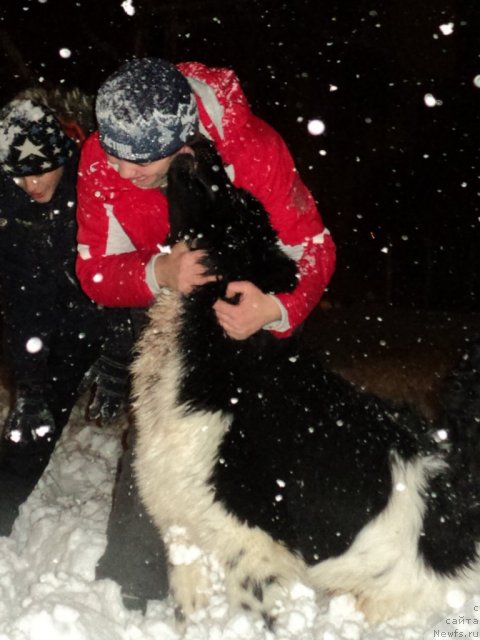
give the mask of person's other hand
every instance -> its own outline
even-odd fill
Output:
[[[230,338],[238,340],[246,339],[255,333],[268,323],[281,319],[281,313],[279,307],[273,297],[264,293],[249,281],[230,282],[225,293],[228,298],[239,296],[238,304],[231,304],[223,300],[217,300],[213,307],[219,323]]]

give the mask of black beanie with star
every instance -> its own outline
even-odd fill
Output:
[[[0,112],[0,168],[6,173],[15,177],[38,175],[51,171],[65,164],[75,151],[75,144],[64,132],[58,120],[50,109],[44,105],[28,99],[15,99],[7,104]]]

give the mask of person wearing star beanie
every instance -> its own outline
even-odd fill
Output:
[[[239,341],[258,331],[270,331],[280,339],[294,333],[319,301],[331,277],[335,262],[335,246],[323,223],[312,196],[300,178],[286,144],[276,131],[252,112],[235,73],[230,69],[208,67],[198,62],[174,64],[158,58],[129,59],[101,85],[95,101],[98,130],[89,137],[82,148],[78,181],[78,246],[77,273],[83,288],[91,298],[106,306],[144,308],[150,305],[161,288],[165,287],[185,293],[209,280],[204,271],[202,251],[189,251],[183,243],[177,243],[167,252],[164,247],[169,231],[168,205],[165,193],[169,166],[177,154],[191,151],[188,145],[201,135],[213,141],[235,186],[246,189],[263,204],[286,252],[297,261],[299,277],[295,291],[271,296],[247,282],[229,283],[227,296],[238,296],[240,304],[232,305],[220,300],[213,305],[218,321],[228,335]],[[107,548],[97,567],[97,577],[113,578],[121,585],[125,603],[143,609],[147,600],[161,598],[167,593],[167,572],[163,550],[154,527],[141,504],[132,469],[135,429],[129,429],[130,443],[121,460],[107,534]]]
[[[29,100],[17,99],[6,105],[0,114],[0,120],[2,124],[2,135],[0,139],[0,160],[3,172],[16,177],[25,176],[38,176],[58,169],[66,165],[68,160],[74,156],[76,149],[75,143],[65,135],[54,114],[46,107]]]
[[[104,399],[102,408],[97,397],[94,409],[100,415],[107,405],[113,410],[113,403],[126,394],[132,337],[128,314],[123,310],[106,310],[94,302],[82,291],[75,274],[76,242],[76,179],[79,153],[76,143],[65,135],[58,119],[46,105],[24,98],[11,101],[0,112],[0,302],[3,324],[3,350],[13,393],[11,407],[1,431],[0,444],[0,476],[2,484],[20,486],[20,480],[11,481],[12,475],[26,478],[24,499],[41,474],[77,398],[82,380],[87,373],[89,383],[97,386]],[[124,353],[124,366],[119,369],[108,360],[103,378],[115,392],[105,399],[105,386],[99,383],[99,365],[110,340],[118,353]],[[8,532],[5,513],[8,509],[1,508],[0,533]],[[18,505],[17,499],[11,510],[12,518]]]

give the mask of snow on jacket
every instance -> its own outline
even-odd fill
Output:
[[[297,173],[291,156],[282,138],[266,123],[252,113],[236,76],[232,70],[209,68],[199,63],[183,63],[177,66],[187,78],[196,97],[200,116],[200,131],[214,141],[235,185],[251,192],[265,207],[287,253],[296,259],[299,271],[299,283],[294,291],[276,296],[283,310],[283,320],[275,325],[279,336],[287,336],[303,321],[318,302],[331,277],[335,262],[335,248],[329,232],[324,226],[313,199]],[[86,293],[99,303],[108,306],[148,306],[159,289],[153,275],[153,263],[169,232],[167,199],[159,189],[141,189],[122,177],[109,165],[96,133],[85,142],[82,150],[78,182],[78,245],[77,274]]]

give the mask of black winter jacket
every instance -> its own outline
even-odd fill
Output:
[[[100,340],[105,329],[105,311],[92,302],[82,291],[75,275],[76,237],[76,176],[78,157],[73,157],[65,169],[51,202],[43,204],[32,200],[10,177],[0,174],[0,303],[4,320],[4,344],[7,357],[17,385],[44,385],[52,375],[60,374],[50,371],[51,354],[56,351],[56,361],[64,364],[66,373],[76,366],[76,358],[85,347]],[[39,351],[29,351],[26,347],[29,338],[40,338],[42,347]]]

